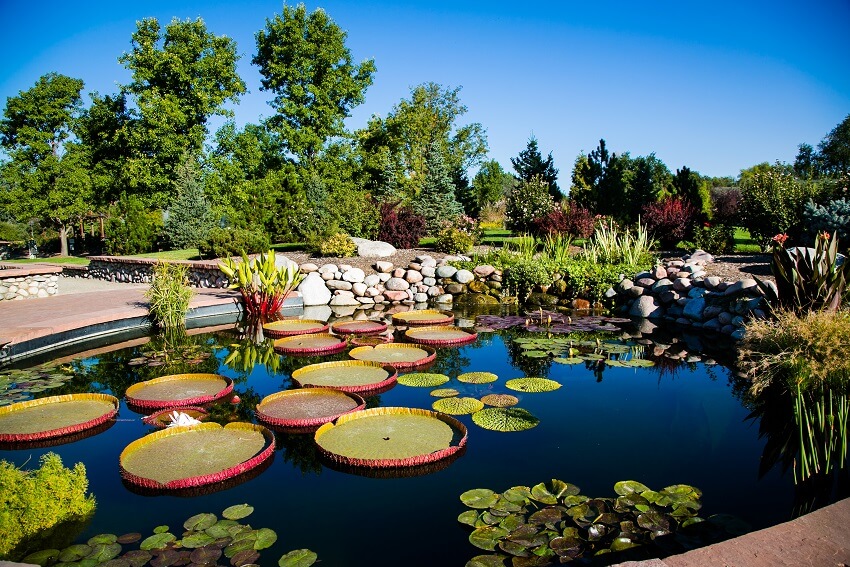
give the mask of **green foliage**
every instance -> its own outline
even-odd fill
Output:
[[[355,256],[357,251],[357,246],[345,232],[335,232],[318,234],[308,240],[307,244],[310,251],[316,255],[323,257],[332,257],[347,258]]]
[[[850,280],[850,262],[844,261],[839,265],[838,250],[838,239],[826,233],[816,236],[814,248],[800,248],[786,249],[784,245],[787,238],[784,234],[775,236],[771,266],[771,270],[776,281],[776,291],[765,283],[757,280],[769,303],[773,306],[803,312],[811,310],[821,310],[834,311],[841,308],[846,299],[848,280]]]
[[[525,149],[520,152],[517,158],[511,158],[511,162],[516,173],[517,179],[521,182],[530,182],[536,179],[542,180],[547,184],[548,192],[555,202],[559,202],[564,196],[557,184],[558,171],[554,166],[553,158],[551,151],[544,161],[536,139],[533,135],[529,140]]]
[[[673,193],[677,196],[686,200],[694,207],[697,212],[697,220],[701,222],[707,219],[711,211],[711,203],[710,188],[707,183],[703,183],[702,179],[698,173],[692,171],[684,165],[681,170],[677,169],[676,173],[672,180]]]
[[[829,174],[837,176],[850,172],[850,113],[833,130],[828,133],[818,146],[821,165],[824,171]]]
[[[625,264],[631,266],[645,265],[652,262],[652,250],[654,243],[649,237],[645,226],[638,224],[637,229],[633,232],[629,230],[622,231],[613,223],[600,225],[590,240],[585,246],[582,255],[585,259],[594,263],[607,264]]]
[[[564,272],[564,279],[566,286],[565,293],[566,297],[574,297],[585,298],[592,302],[602,301],[607,290],[619,282],[621,274],[633,273],[651,267],[652,262],[648,261],[635,265],[617,262],[613,263],[600,263],[581,256],[571,257],[558,268]]]
[[[451,226],[447,226],[438,233],[434,248],[439,252],[451,254],[467,254],[471,249],[474,243],[474,237],[461,229]]]
[[[811,200],[806,204],[803,216],[808,235],[816,235],[824,232],[835,233],[838,238],[846,242],[850,242],[850,200],[845,198],[828,201],[825,205],[820,205]]]
[[[25,226],[21,224],[13,222],[0,221],[0,241],[20,242],[26,240],[28,237],[27,231]]]
[[[513,177],[502,169],[498,161],[494,160],[489,160],[482,164],[472,181],[472,186],[478,202],[479,209],[483,209],[486,205],[491,205],[496,203],[508,195],[513,185],[514,181]]]
[[[71,469],[64,467],[60,457],[54,453],[47,453],[40,458],[40,469],[29,471],[20,470],[7,461],[0,461],[0,557],[18,560],[27,552],[26,541],[70,521],[78,521],[93,515],[96,505],[94,497],[87,493],[88,485],[85,466],[79,462]]]
[[[220,258],[237,255],[244,251],[249,254],[258,253],[269,249],[270,244],[268,236],[264,233],[256,230],[225,227],[227,228],[213,228],[199,246],[199,254],[205,258]]]
[[[552,284],[552,276],[550,270],[541,262],[532,258],[523,258],[512,265],[505,270],[505,282],[510,288],[514,289],[518,297],[523,298],[527,297],[537,286]]]
[[[272,249],[251,259],[243,251],[242,261],[237,263],[230,256],[219,264],[219,268],[230,280],[230,288],[240,290],[246,310],[251,315],[263,321],[280,311],[287,294],[298,286],[304,277],[294,264],[278,267],[275,262],[276,256]]]
[[[765,243],[776,234],[787,233],[793,238],[799,238],[803,225],[803,214],[805,203],[816,196],[814,185],[799,182],[785,167],[778,165],[759,168],[745,176],[742,172],[740,210],[743,223],[755,237]]]
[[[162,229],[162,214],[158,211],[148,212],[141,199],[136,196],[124,193],[116,203],[110,207],[105,224],[106,245],[106,253],[113,255],[131,255],[149,252],[155,249],[157,238]]]
[[[193,157],[187,156],[177,170],[177,178],[175,184],[178,191],[177,198],[169,209],[169,214],[162,231],[174,249],[180,249],[199,246],[213,227],[215,222],[210,206],[199,178],[200,174]]]
[[[507,197],[505,214],[506,218],[506,227],[516,232],[528,232],[534,228],[533,220],[547,214],[556,207],[549,191],[549,184],[543,178],[535,178],[530,180],[521,182],[516,185]]]
[[[435,141],[429,147],[429,151],[426,156],[425,171],[425,177],[420,194],[414,201],[412,207],[414,212],[423,216],[426,222],[426,234],[433,235],[439,231],[444,222],[449,221],[463,214],[463,208],[454,197],[454,186],[446,166],[439,143]]]
[[[185,326],[185,318],[194,291],[188,285],[188,266],[185,264],[158,262],[153,269],[153,278],[149,289],[145,292],[145,296],[149,301],[149,310],[151,318],[161,328],[168,330],[176,329]]]
[[[692,243],[694,248],[703,250],[713,254],[723,254],[733,252],[735,245],[734,234],[735,228],[729,225],[718,223],[705,223],[701,226],[694,229],[692,237]]]
[[[375,67],[373,60],[366,60],[358,65],[353,63],[350,51],[345,45],[346,33],[320,8],[308,15],[304,3],[294,7],[284,6],[282,14],[266,21],[266,27],[256,34],[257,53],[251,61],[260,68],[263,90],[271,91],[275,95],[271,105],[276,113],[267,120],[268,127],[278,133],[287,150],[303,161],[309,161],[318,153],[328,139],[345,133],[344,121],[350,114],[351,109],[363,102],[365,90],[371,85]]]

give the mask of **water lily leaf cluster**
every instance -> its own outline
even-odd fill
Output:
[[[673,485],[656,492],[641,483],[629,480],[615,483],[615,497],[591,498],[582,494],[578,486],[556,479],[533,486],[515,486],[500,493],[481,488],[470,490],[460,495],[461,502],[470,509],[458,515],[458,521],[472,528],[469,538],[471,545],[492,553],[477,556],[468,562],[469,566],[511,565],[549,565],[567,562],[585,557],[647,545],[659,537],[675,533],[680,529],[703,521],[697,514],[701,507],[701,490],[687,485]]]
[[[189,344],[190,345],[170,346],[160,349],[152,348],[144,350],[136,357],[128,361],[128,366],[145,366],[152,367],[163,366],[168,364],[179,363],[190,365],[197,365],[209,358],[211,354],[205,345]]]
[[[113,534],[100,534],[92,537],[84,544],[78,543],[63,549],[46,549],[28,555],[22,561],[47,567],[54,565],[71,563],[93,567],[100,565],[129,565],[134,567],[176,565],[212,565],[226,563],[233,565],[258,564],[261,551],[272,546],[278,539],[276,532],[268,528],[253,529],[250,525],[238,522],[251,514],[255,508],[247,504],[237,504],[224,509],[221,519],[214,513],[201,513],[188,518],[180,528],[174,529],[166,525],[157,526],[148,538],[137,532],[117,536]],[[278,561],[279,567],[309,567],[317,561],[317,555],[310,550],[301,549],[286,553]]]
[[[10,405],[10,404],[31,399],[37,394],[45,391],[63,387],[70,381],[73,375],[66,373],[64,369],[51,366],[41,366],[33,369],[14,369],[0,371],[0,406]]]
[[[543,310],[537,310],[521,315],[500,316],[496,315],[481,315],[476,318],[476,325],[493,330],[503,330],[513,328],[522,328],[531,332],[541,332],[559,334],[600,331],[605,332],[615,332],[621,330],[614,323],[629,323],[631,320],[626,319],[592,315],[574,317],[563,313]]]
[[[513,341],[521,350],[522,356],[529,358],[543,358],[554,357],[554,362],[564,364],[577,364],[589,361],[594,362],[602,361],[610,366],[627,367],[647,367],[655,365],[652,361],[645,358],[645,347],[641,345],[630,345],[619,342],[597,340],[575,340],[569,337],[537,336],[539,337],[518,337]]]

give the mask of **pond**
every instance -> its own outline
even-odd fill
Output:
[[[517,485],[532,486],[556,478],[576,485],[589,497],[615,497],[614,483],[624,480],[638,480],[656,491],[674,484],[689,484],[703,491],[701,517],[731,513],[757,530],[791,519],[795,502],[792,474],[777,467],[760,470],[765,441],[741,398],[743,387],[731,370],[710,360],[706,363],[680,338],[666,338],[667,345],[633,338],[620,343],[619,352],[657,361],[652,367],[620,367],[589,360],[576,364],[555,363],[551,355],[524,356],[521,340],[548,335],[513,329],[492,331],[480,330],[476,342],[459,347],[438,349],[436,362],[426,371],[447,374],[452,380],[439,387],[459,389],[460,395],[478,398],[490,393],[509,393],[519,398],[519,405],[540,420],[535,428],[514,432],[496,432],[476,426],[468,415],[456,416],[469,430],[466,452],[443,469],[413,477],[377,478],[329,468],[319,459],[310,434],[276,433],[277,448],[270,465],[236,485],[201,495],[144,495],[123,484],[117,460],[124,447],[154,430],[122,402],[116,424],[97,435],[52,447],[3,449],[0,457],[19,466],[33,466],[48,450],[60,454],[66,466],[84,462],[98,511],[78,540],[102,533],[141,532],[148,536],[156,526],[170,525],[179,536],[184,519],[204,511],[218,514],[230,505],[248,503],[256,509],[246,522],[275,530],[279,538],[272,548],[262,552],[261,564],[272,564],[289,550],[305,548],[315,551],[324,565],[461,565],[482,552],[467,541],[471,530],[456,520],[467,509],[458,497],[467,490],[484,487],[500,492]],[[188,336],[182,349],[187,356],[147,365],[145,358],[162,346],[156,340],[64,363],[75,369],[75,377],[61,388],[37,393],[36,397],[68,392],[103,392],[122,397],[127,387],[138,381],[181,372],[212,372],[233,378],[240,405],[222,404],[219,416],[235,410],[250,422],[254,405],[269,394],[294,387],[290,379],[293,370],[320,361],[348,359],[346,354],[306,358],[254,352],[230,330]],[[436,399],[430,389],[399,385],[367,399],[367,406],[430,408]],[[541,394],[507,390],[506,380],[525,376],[541,376],[561,383],[561,388]],[[494,372],[499,380],[485,384],[461,383],[455,377],[469,371]],[[573,335],[574,340],[611,341],[625,334]],[[686,353],[669,357],[676,348]]]

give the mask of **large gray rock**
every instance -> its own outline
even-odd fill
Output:
[[[331,299],[329,304],[331,307],[348,306],[355,306],[360,305],[360,302],[352,296],[346,295],[336,295]]]
[[[704,297],[697,297],[690,300],[683,308],[683,316],[693,321],[703,321],[703,312],[706,307],[706,301]]]
[[[743,279],[736,282],[729,286],[724,292],[725,295],[733,295],[747,290],[751,288],[756,288],[757,282],[753,279]]]
[[[393,255],[397,252],[396,248],[387,242],[379,241],[372,241],[360,238],[351,238],[357,247],[357,252],[360,257],[388,257]]]
[[[436,273],[438,277],[443,278],[448,278],[454,276],[458,270],[453,266],[447,265],[443,265],[438,268]]]
[[[468,270],[463,269],[458,271],[454,274],[454,277],[457,282],[461,284],[466,284],[474,280],[475,278],[474,274]]]
[[[392,291],[402,291],[407,290],[410,286],[409,282],[399,277],[395,277],[388,280],[385,284],[385,289]]]
[[[351,268],[343,273],[343,280],[347,281],[352,283],[363,282],[365,278],[365,274],[363,270],[359,268]]]
[[[377,261],[374,265],[377,272],[382,273],[388,273],[393,270],[394,266],[391,262],[381,261]]]
[[[332,290],[352,290],[352,283],[346,281],[338,280],[329,280],[325,282],[327,287]]]
[[[284,267],[288,268],[291,267],[297,273],[299,269],[298,264],[288,258],[284,255],[276,252],[275,257],[275,266],[278,268]]]
[[[312,272],[306,276],[297,289],[301,294],[305,306],[327,305],[331,298],[331,292],[326,285],[324,280],[319,276],[317,272]]]
[[[656,298],[648,295],[642,295],[635,300],[629,312],[629,315],[644,318],[661,318],[664,314],[664,309],[658,302]]]

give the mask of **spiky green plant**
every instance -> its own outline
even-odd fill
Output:
[[[654,243],[648,234],[646,227],[638,222],[637,229],[633,232],[629,230],[621,231],[615,226],[602,224],[596,230],[593,236],[586,245],[583,254],[586,259],[594,263],[612,264],[617,263],[624,263],[630,265],[636,265],[644,262],[646,258],[650,256]]]
[[[304,277],[294,264],[278,267],[275,263],[275,254],[273,250],[269,250],[266,254],[260,254],[256,257],[251,259],[243,252],[241,262],[236,262],[231,256],[219,264],[219,268],[230,280],[230,288],[239,290],[242,296],[246,311],[252,316],[265,320],[280,311],[287,294],[300,284]]]
[[[184,264],[159,262],[153,268],[153,277],[150,288],[146,291],[145,296],[149,301],[149,308],[150,317],[158,327],[167,330],[178,329],[185,326],[185,317],[194,292],[188,285],[188,266]]]

